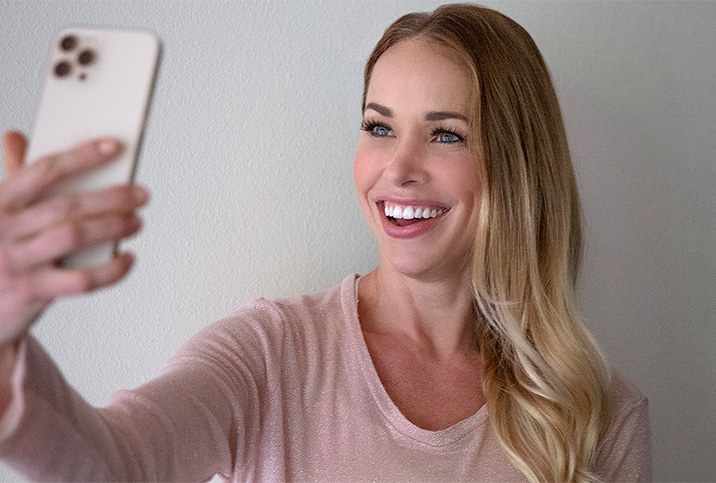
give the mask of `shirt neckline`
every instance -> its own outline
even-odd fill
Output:
[[[379,410],[388,423],[400,433],[406,437],[429,446],[442,447],[450,445],[463,438],[478,427],[485,423],[487,416],[486,404],[473,415],[443,430],[433,431],[420,428],[406,418],[391,399],[380,380],[369,353],[362,332],[357,310],[357,292],[360,275],[354,274],[345,278],[341,291],[341,296],[346,327],[350,341],[350,345],[366,384]]]

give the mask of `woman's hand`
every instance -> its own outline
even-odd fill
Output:
[[[131,254],[123,254],[106,264],[80,270],[61,269],[57,262],[67,255],[98,244],[116,241],[136,233],[140,228],[140,221],[135,211],[146,203],[148,195],[145,189],[134,186],[116,186],[101,190],[47,198],[48,192],[61,182],[104,165],[116,157],[122,147],[112,138],[104,138],[83,144],[71,150],[44,157],[25,167],[24,159],[27,142],[20,133],[6,132],[3,138],[5,177],[0,184],[0,348],[10,347],[36,321],[47,306],[59,297],[89,292],[116,282],[128,272],[133,260]]]

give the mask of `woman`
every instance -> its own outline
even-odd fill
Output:
[[[52,299],[109,285],[123,277],[132,262],[128,256],[85,272],[58,271],[54,261],[85,246],[125,237],[140,229],[135,212],[148,200],[144,189],[127,187],[45,201],[41,195],[59,181],[112,160],[120,146],[107,138],[23,168],[24,140],[18,133],[5,134],[7,177],[0,189],[2,240],[2,355],[0,456],[33,479],[205,480],[217,473],[235,480],[526,480],[535,481],[641,480],[650,479],[649,431],[646,401],[630,383],[611,373],[575,310],[574,289],[581,252],[579,202],[557,100],[545,65],[529,34],[503,15],[477,6],[455,5],[400,18],[386,31],[366,65],[362,133],[353,166],[360,206],[380,246],[380,264],[365,277],[349,276],[337,288],[295,300],[256,301],[199,333],[171,360],[160,377],[134,391],[119,392],[107,409],[92,409],[70,389],[48,357],[26,331]]]

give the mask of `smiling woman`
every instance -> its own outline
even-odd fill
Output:
[[[289,300],[257,300],[195,335],[167,365],[160,377],[132,391],[118,392],[107,408],[93,408],[67,385],[54,363],[27,330],[55,299],[111,284],[125,276],[132,259],[125,255],[108,264],[81,271],[60,269],[54,261],[86,246],[126,237],[138,229],[134,212],[148,201],[145,190],[117,187],[110,197],[83,193],[71,198],[45,199],[59,168],[62,179],[76,175],[77,166],[101,165],[116,156],[120,146],[109,138],[24,165],[25,139],[16,132],[4,136],[7,177],[0,186],[0,295],[3,301],[0,328],[0,457],[32,480],[119,480],[204,481],[216,474],[231,480],[365,481],[550,481],[647,480],[651,477],[647,401],[635,388],[608,367],[575,310],[574,289],[581,252],[579,202],[558,103],[545,65],[532,39],[519,25],[495,11],[471,5],[449,5],[430,13],[407,14],[388,28],[366,64],[361,139],[355,156],[354,175],[359,204],[381,250],[378,267],[364,276],[350,275],[339,285],[324,292]],[[31,233],[19,229],[29,213],[48,221]],[[99,233],[87,229],[99,218],[114,229]],[[57,231],[77,235],[58,245]]]
[[[581,234],[579,201],[558,102],[547,69],[532,38],[516,23],[495,11],[468,6],[444,6],[430,14],[408,14],[394,23],[385,33],[366,65],[363,104],[365,132],[356,153],[354,172],[362,209],[380,246],[381,264],[361,280],[359,313],[367,345],[386,390],[407,418],[426,429],[444,429],[472,414],[484,401],[499,443],[524,475],[532,481],[586,481],[598,478],[613,480],[650,478],[648,424],[644,399],[634,390],[628,404],[640,403],[640,413],[631,415],[635,431],[644,439],[634,445],[622,474],[599,466],[606,456],[599,450],[612,423],[624,417],[613,390],[623,384],[611,376],[598,348],[575,310],[574,290],[581,254]],[[439,369],[446,360],[455,370],[452,377]],[[415,211],[427,212],[429,219],[416,221]],[[407,337],[413,344],[407,348],[401,341]]]

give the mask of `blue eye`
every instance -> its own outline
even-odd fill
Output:
[[[391,132],[390,128],[384,124],[378,123],[370,123],[364,122],[361,127],[362,130],[367,132],[373,137],[378,137],[378,138],[390,136]]]
[[[374,136],[383,137],[387,136],[389,133],[389,129],[384,126],[378,125],[373,127],[372,131],[371,131]]]
[[[436,129],[432,133],[435,139],[438,143],[442,143],[449,144],[458,143],[464,141],[463,137],[453,132],[445,130],[440,129]]]

